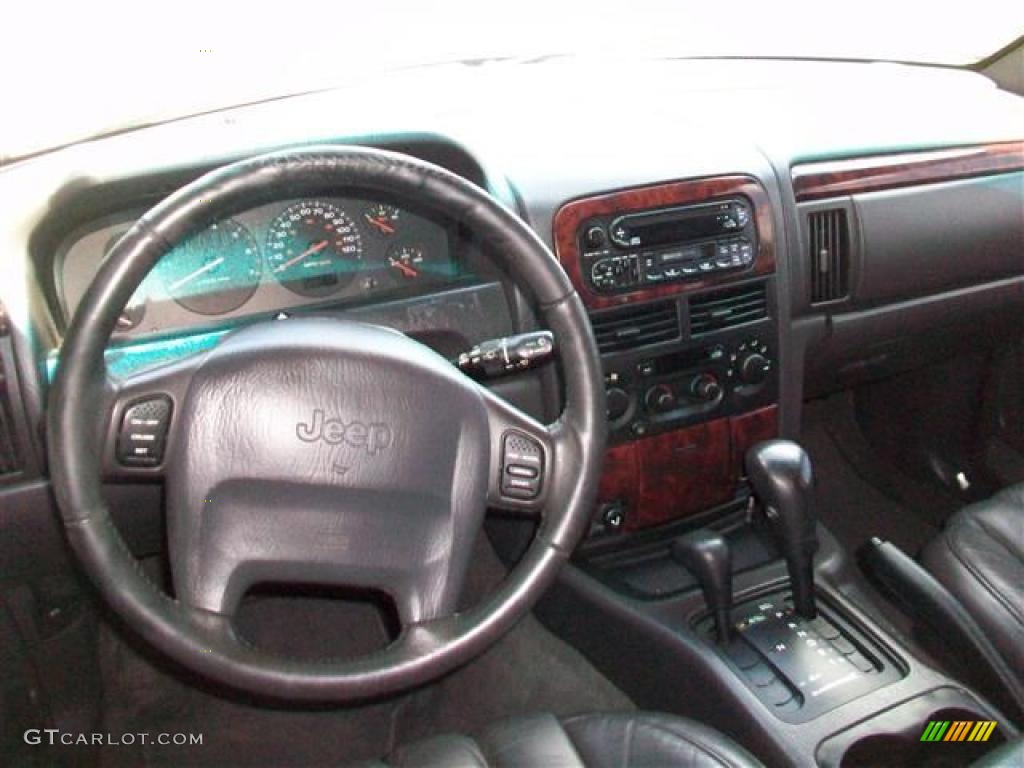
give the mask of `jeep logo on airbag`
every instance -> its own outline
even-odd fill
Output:
[[[364,449],[373,456],[391,445],[393,438],[392,430],[386,424],[380,423],[365,424],[359,421],[352,421],[347,424],[339,419],[326,419],[323,410],[315,409],[310,424],[299,422],[296,428],[296,435],[303,441],[312,443],[321,440],[331,445],[345,444]]]

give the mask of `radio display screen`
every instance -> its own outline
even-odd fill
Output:
[[[718,236],[737,233],[743,229],[749,218],[746,208],[737,202],[686,207],[621,216],[612,223],[610,233],[613,241],[623,247],[654,247],[671,244],[680,244]]]
[[[666,218],[661,221],[645,221],[641,223],[631,223],[627,225],[632,238],[639,238],[641,245],[652,246],[689,241],[713,236],[720,233],[721,228],[714,214],[691,218]]]

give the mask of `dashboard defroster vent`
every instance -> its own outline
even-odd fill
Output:
[[[766,290],[763,283],[738,287],[706,293],[690,298],[690,328],[692,336],[697,336],[763,319],[768,317],[768,306]]]
[[[604,354],[623,351],[639,347],[674,340],[681,336],[679,320],[678,305],[673,301],[632,306],[600,313],[591,317],[591,322],[600,352]]]
[[[834,301],[844,298],[848,292],[848,278],[850,242],[846,209],[834,208],[810,212],[808,216],[808,232],[811,296],[811,303],[815,304]]]

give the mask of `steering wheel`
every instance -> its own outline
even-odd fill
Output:
[[[48,410],[49,456],[52,480],[70,545],[109,605],[149,643],[193,671],[237,689],[289,700],[346,701],[404,690],[435,678],[485,650],[518,620],[548,587],[588,526],[606,439],[603,378],[591,326],[571,283],[552,254],[525,224],[478,188],[441,168],[403,155],[370,149],[324,146],[269,154],[217,169],[176,192],[145,214],[115,245],[79,304],[66,336]],[[119,314],[147,273],[176,244],[220,219],[274,200],[329,194],[341,190],[403,198],[463,224],[486,243],[499,265],[532,294],[559,351],[564,383],[564,410],[554,423],[545,426],[468,378],[437,353],[392,329],[333,318],[297,318],[257,323],[225,335],[211,351],[117,381],[106,373],[104,351]],[[244,642],[231,620],[248,588],[264,582],[348,586],[382,591],[393,599],[402,629],[390,646],[361,658],[300,660],[273,655]],[[168,553],[174,591],[173,598],[149,580],[119,535],[102,492],[101,476],[116,471],[115,440],[125,418],[167,425],[163,461],[149,471],[165,484]],[[514,509],[540,517],[537,532],[527,552],[491,597],[466,612],[455,612],[471,551],[488,507]]]

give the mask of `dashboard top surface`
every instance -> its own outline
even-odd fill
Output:
[[[477,181],[510,207],[517,206],[544,241],[551,245],[554,213],[566,201],[607,191],[663,181],[727,174],[746,174],[763,183],[781,232],[782,206],[789,193],[779,177],[796,162],[1017,139],[1024,120],[1024,100],[996,88],[987,78],[967,71],[902,65],[740,60],[587,61],[570,59],[536,63],[497,63],[471,67],[457,65],[387,74],[388,100],[374,98],[380,82],[212,113],[87,142],[0,169],[0,194],[6,214],[0,224],[0,255],[13,279],[0,288],[0,297],[17,325],[29,325],[29,296],[40,280],[25,252],[42,225],[64,215],[72,202],[101,199],[113,183],[136,183],[142,207],[206,169],[276,147],[337,141],[373,144],[404,138],[442,143],[469,164],[480,163]],[[594,88],[605,94],[623,93],[622,108],[594,107]],[[364,103],[367,109],[351,110],[352,103]]]

